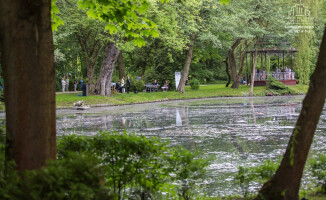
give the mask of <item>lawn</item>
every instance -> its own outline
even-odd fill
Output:
[[[157,101],[162,101],[180,99],[208,98],[211,97],[227,97],[244,96],[248,96],[250,86],[242,85],[237,89],[226,88],[224,84],[219,84],[215,85],[206,85],[200,86],[199,90],[191,90],[190,87],[186,87],[186,91],[184,95],[174,91],[146,93],[142,92],[136,94],[132,93],[126,94],[128,93],[120,94],[122,93],[115,94],[111,97],[104,97],[97,95],[81,96],[77,95],[81,93],[56,94],[56,104],[58,108],[63,107],[67,107],[72,106],[74,102],[83,100],[86,105],[102,104],[109,105],[120,105],[138,103]],[[289,86],[298,94],[306,94],[308,87],[307,85],[297,85],[295,86]],[[268,87],[254,87],[254,96],[265,96],[268,91]]]

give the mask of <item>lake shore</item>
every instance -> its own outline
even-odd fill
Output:
[[[226,88],[224,84],[218,84],[214,85],[205,85],[200,87],[199,90],[191,90],[190,87],[186,87],[186,94],[181,94],[178,92],[173,91],[165,92],[157,92],[147,93],[141,92],[136,94],[134,93],[115,94],[110,97],[105,97],[97,95],[79,96],[82,92],[70,93],[57,93],[56,98],[56,105],[57,109],[65,109],[69,108],[78,101],[84,101],[84,104],[93,107],[103,107],[112,106],[127,105],[158,102],[163,102],[175,100],[196,99],[214,98],[221,97],[248,97],[249,86],[245,85],[241,85],[238,89]],[[288,87],[295,91],[295,95],[301,95],[306,94],[308,89],[308,85],[297,85]],[[254,87],[254,96],[266,96],[270,93],[270,89],[267,87]]]

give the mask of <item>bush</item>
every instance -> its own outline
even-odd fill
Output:
[[[147,138],[143,136],[101,132],[93,137],[79,136],[74,135],[64,136],[59,138],[57,147],[58,151],[58,160],[54,162],[50,162],[46,167],[39,170],[27,171],[21,174],[14,170],[14,165],[12,162],[5,178],[4,173],[4,153],[1,152],[0,159],[0,199],[113,199],[119,200],[124,199],[188,199],[199,194],[199,186],[198,182],[205,174],[209,162],[205,159],[198,158],[199,153],[195,154],[181,147],[177,148],[168,148],[168,143],[165,143],[156,138]],[[1,150],[3,150],[3,144],[0,143]]]
[[[15,164],[11,163],[6,170],[6,177],[4,177],[4,165],[2,161],[0,164],[0,199],[26,199],[43,200],[72,199],[112,199],[112,196],[109,195],[109,191],[104,186],[104,175],[102,167],[99,166],[96,158],[87,156],[82,154],[77,155],[71,154],[69,156],[62,160],[53,161],[48,163],[47,167],[37,170],[26,171],[22,174],[13,169]]]
[[[238,172],[236,176],[235,177],[236,180],[239,184],[245,198],[248,195],[249,191],[249,185],[253,182],[263,183],[270,179],[276,171],[279,165],[279,163],[278,162],[274,162],[270,160],[266,160],[260,165],[256,167],[248,167],[246,168],[241,166],[238,168]]]
[[[143,91],[144,89],[145,84],[142,80],[132,79],[131,80],[131,90],[136,91]]]
[[[190,86],[192,90],[198,90],[200,86],[200,82],[196,79],[192,79],[191,81],[190,79]]]
[[[208,161],[197,156],[189,151],[181,147],[177,148],[167,148],[168,143],[162,143],[159,139],[133,135],[100,132],[99,134],[93,137],[79,136],[65,136],[59,139],[58,152],[58,157],[63,158],[71,152],[78,152],[93,155],[100,159],[100,165],[104,167],[106,179],[106,185],[116,199],[121,199],[123,193],[128,198],[146,199],[150,196],[155,196],[159,199],[164,199],[168,196],[162,197],[163,191],[169,195],[188,197],[196,195],[195,189],[198,181],[205,174]],[[169,174],[174,173],[173,177]]]
[[[317,159],[312,159],[311,164],[312,173],[317,179],[317,185],[321,187],[321,192],[326,193],[326,156],[321,154],[319,154]]]
[[[294,91],[275,78],[273,77],[269,77],[270,82],[269,85],[269,89],[270,89],[272,94],[287,95],[291,94],[295,94],[295,91]]]

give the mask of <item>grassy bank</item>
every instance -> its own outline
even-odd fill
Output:
[[[186,94],[181,94],[175,91],[146,93],[142,92],[136,94],[132,93],[126,94],[120,94],[122,93],[115,94],[111,97],[104,97],[97,95],[90,95],[85,97],[77,95],[80,93],[74,94],[56,94],[56,103],[57,107],[67,107],[71,106],[75,102],[83,100],[87,104],[99,104],[120,105],[138,103],[169,100],[180,99],[205,98],[210,97],[226,97],[247,96],[249,91],[250,86],[242,85],[237,89],[226,88],[224,84],[219,84],[215,85],[205,85],[200,87],[199,90],[191,90],[190,87],[186,87]],[[265,96],[269,91],[267,87],[254,87],[254,96]],[[297,85],[295,86],[289,86],[298,94],[306,94],[308,87],[307,85]]]

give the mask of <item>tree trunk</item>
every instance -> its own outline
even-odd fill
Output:
[[[14,0],[7,1],[0,0],[0,40],[1,62],[4,72],[5,99],[6,115],[6,127],[7,131],[6,140],[6,162],[13,159],[16,163],[17,170],[28,170],[37,169],[43,167],[49,159],[56,159],[56,121],[55,98],[55,83],[54,50],[50,16],[51,4],[51,0],[32,0],[28,1]]]
[[[111,43],[109,42],[106,47],[104,54],[104,57],[102,65],[100,72],[100,75],[97,81],[95,88],[95,92],[103,96],[110,96],[111,94],[111,88],[112,76],[114,69],[115,63],[121,51],[117,49],[115,43]]]
[[[119,77],[121,81],[122,77],[125,77],[124,63],[123,58],[122,52],[121,51],[118,57],[118,62],[119,76]]]
[[[252,74],[251,79],[251,83],[250,87],[249,96],[253,96],[253,93],[254,83],[256,68],[258,55],[257,52],[257,50],[254,55],[253,62]]]
[[[239,71],[237,75],[238,81],[238,83],[241,82],[241,76],[243,69],[244,64],[244,60],[245,56],[244,57],[245,52],[240,52],[240,56],[239,67]]]
[[[232,46],[229,52],[228,51],[229,63],[231,68],[233,83],[231,87],[232,88],[238,88],[239,86],[238,76],[237,71],[236,59],[235,58],[234,51],[239,45],[242,39],[241,40],[240,38],[236,40]]]
[[[189,70],[192,58],[193,51],[195,38],[195,34],[192,34],[190,40],[189,48],[188,51],[186,61],[182,75],[181,79],[178,86],[177,91],[183,94],[185,93],[185,84],[188,77]]]
[[[319,120],[319,118],[323,108],[326,96],[326,52],[326,35],[324,31],[324,34],[316,67],[314,73],[312,74],[308,92],[303,102],[302,109],[292,134],[279,168],[271,179],[263,185],[256,199],[279,199],[294,200],[298,199],[298,193],[304,168],[311,144],[313,140],[314,133]]]
[[[228,60],[228,56],[223,62],[225,63],[226,67],[226,71],[228,78],[228,82],[226,83],[226,87],[228,87],[231,81],[231,76],[229,72]]]
[[[146,69],[147,64],[146,60],[145,62],[142,62],[142,70],[141,77],[143,77]]]
[[[90,93],[94,93],[95,89],[95,78],[94,74],[95,70],[95,66],[100,53],[102,50],[103,46],[100,40],[93,40],[89,38],[92,37],[92,32],[90,29],[87,33],[85,29],[79,29],[79,32],[75,33],[77,39],[82,50],[85,61],[86,69],[86,76],[88,80],[89,90]]]
[[[86,63],[86,70],[88,82],[89,88],[88,88],[90,93],[94,93],[95,88],[95,84],[94,83],[95,79],[94,75],[95,69],[96,60],[91,61],[90,63]]]

